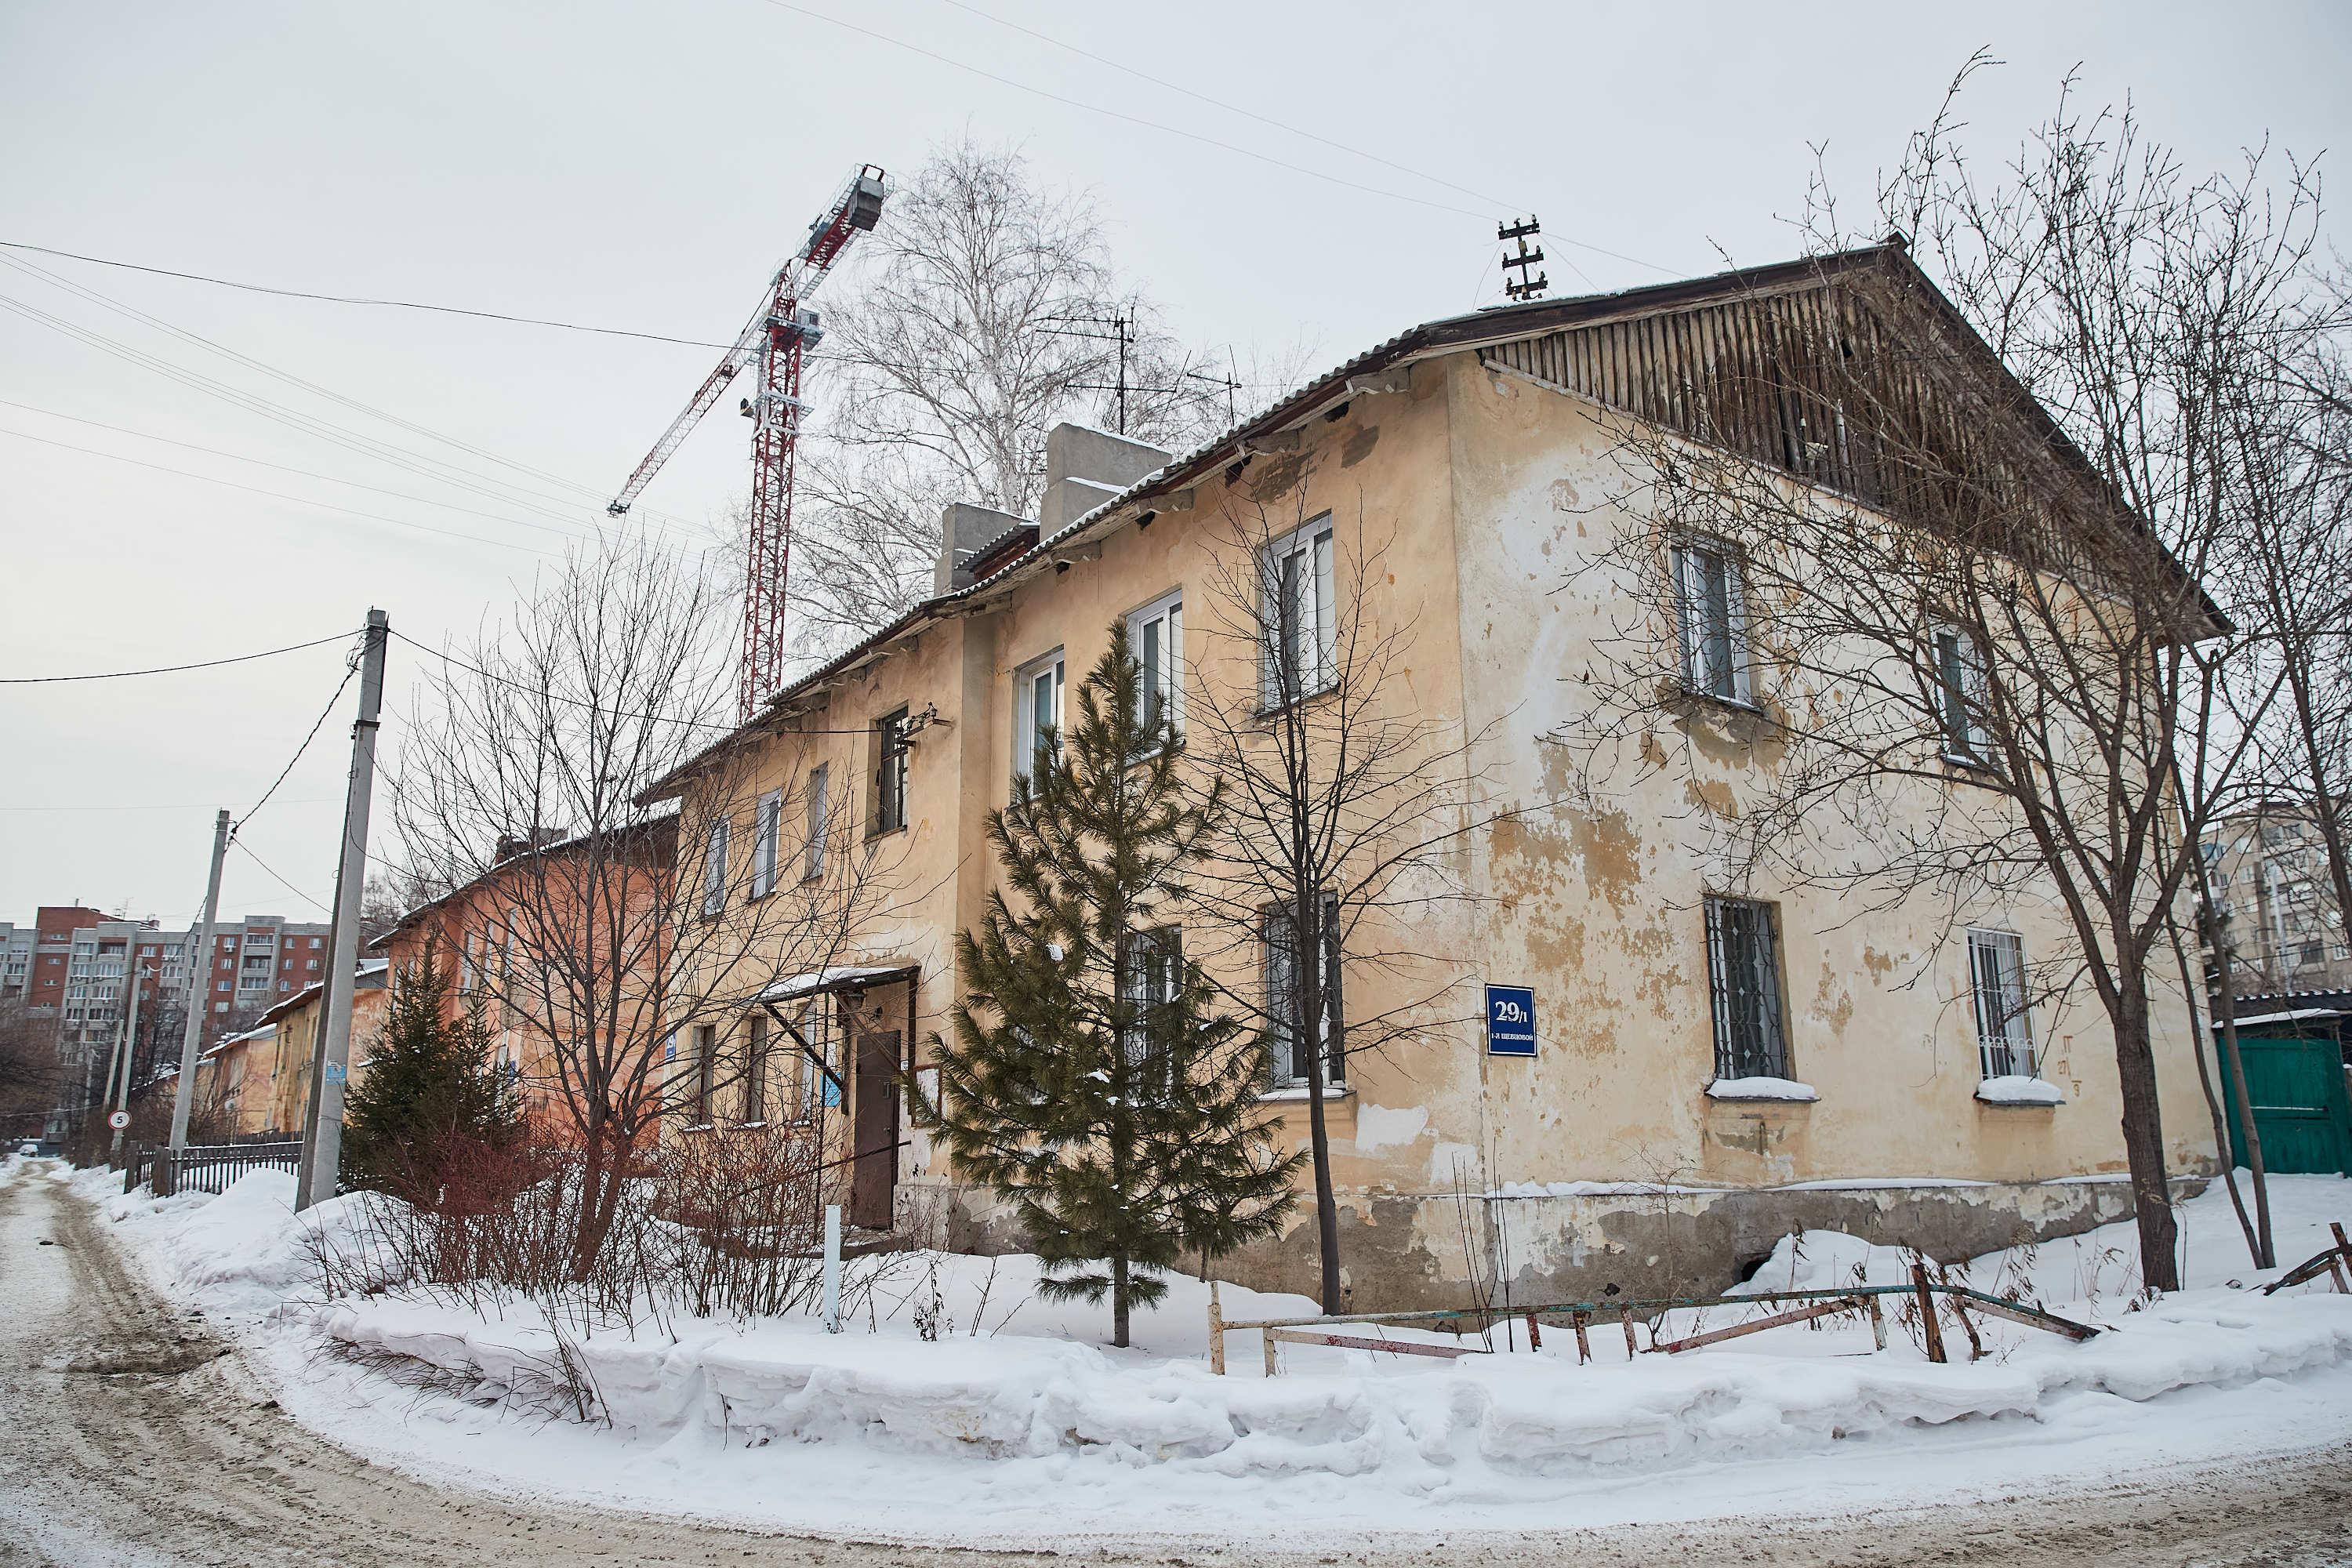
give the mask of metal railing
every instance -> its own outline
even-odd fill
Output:
[[[185,1189],[219,1194],[240,1177],[255,1170],[277,1170],[297,1174],[302,1144],[295,1141],[186,1146],[175,1156],[168,1147],[142,1146],[131,1152],[124,1166],[124,1193],[130,1194],[144,1184],[160,1197]]]

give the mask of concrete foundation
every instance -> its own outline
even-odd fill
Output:
[[[2079,1234],[2131,1216],[2130,1188],[2120,1175],[2021,1183],[1814,1183],[1780,1188],[1703,1189],[1615,1184],[1563,1184],[1561,1188],[1475,1195],[1343,1193],[1339,1196],[1345,1310],[1403,1310],[1462,1306],[1472,1299],[1471,1275],[1508,1281],[1495,1299],[1530,1303],[1596,1300],[1616,1291],[1638,1299],[1710,1293],[1745,1279],[1791,1231],[1837,1230],[1882,1245],[1915,1247],[1938,1261],[1954,1262],[2008,1246]],[[925,1184],[906,1191],[902,1229],[950,1251],[992,1255],[1025,1249],[1013,1213],[983,1188]],[[1217,1261],[1214,1275],[1260,1289],[1317,1295],[1319,1271],[1311,1208],[1303,1203],[1285,1235]],[[2202,1192],[2207,1177],[2176,1177],[2178,1197]]]

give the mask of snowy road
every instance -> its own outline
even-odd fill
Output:
[[[59,1184],[31,1178],[0,1188],[0,1564],[829,1564],[1110,1563],[1268,1564],[1284,1561],[1254,1545],[1223,1552],[1133,1542],[1033,1555],[800,1539],[436,1489],[344,1454],[297,1427],[197,1321],[179,1318],[127,1272],[104,1226]],[[1404,1551],[1313,1551],[1300,1564],[1579,1564],[1759,1563],[1809,1568],[1828,1564],[2180,1565],[2352,1564],[2352,1452],[2339,1449],[2287,1461],[2152,1473],[2128,1487],[1866,1518],[1629,1528],[1515,1539],[1458,1533]]]

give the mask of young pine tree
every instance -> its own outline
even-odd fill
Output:
[[[457,1163],[512,1147],[522,1138],[522,1122],[492,1060],[493,1042],[485,1013],[478,1003],[455,1020],[447,1016],[448,984],[429,944],[422,959],[394,976],[386,1016],[373,1042],[364,1074],[357,1078],[346,1097],[341,1161],[346,1185],[382,1190],[418,1205],[434,1205]]]
[[[940,1069],[937,1103],[917,1102],[962,1168],[1011,1201],[1045,1268],[1038,1289],[1048,1299],[1111,1300],[1114,1345],[1129,1344],[1130,1310],[1165,1296],[1160,1273],[1190,1257],[1216,1257],[1279,1229],[1303,1156],[1278,1151],[1276,1121],[1261,1103],[1256,1037],[1215,1008],[1209,982],[1182,951],[1179,919],[1189,893],[1184,875],[1218,822],[1220,792],[1190,797],[1178,781],[1183,742],[1162,702],[1145,712],[1140,668],[1121,622],[1114,622],[1107,652],[1077,691],[1078,721],[1063,735],[1043,735],[1030,776],[985,826],[1013,897],[992,891],[980,926],[956,939],[963,996],[950,1014],[953,1041],[930,1041]]]

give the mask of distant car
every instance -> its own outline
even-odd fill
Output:
[[[39,1152],[38,1142],[32,1141],[25,1141],[18,1146],[16,1152],[20,1155],[27,1157],[37,1157]]]

